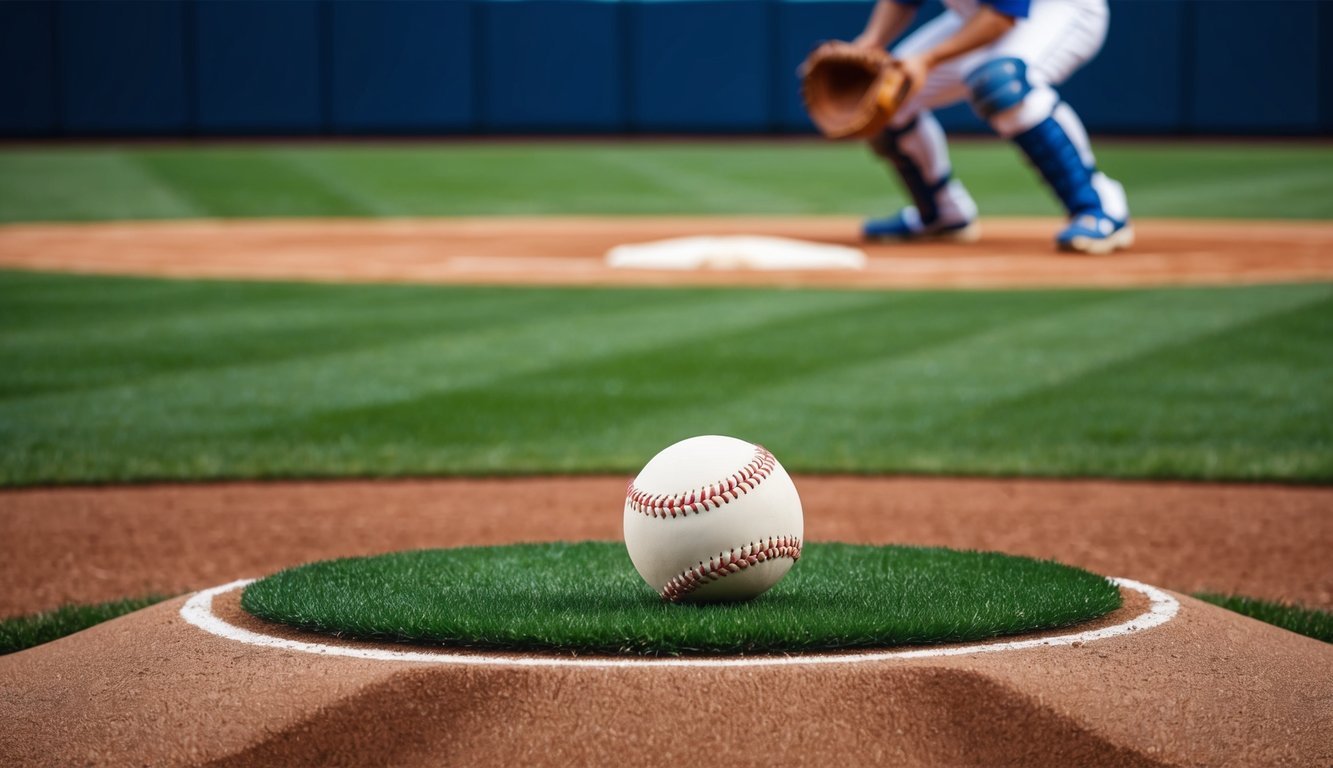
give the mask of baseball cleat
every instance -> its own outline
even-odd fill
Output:
[[[909,206],[893,216],[884,218],[867,220],[863,225],[862,234],[864,240],[875,241],[943,240],[968,243],[978,241],[980,234],[979,224],[974,220],[955,222],[936,221],[928,224],[922,222],[915,206]]]
[[[1129,221],[1118,221],[1100,211],[1076,215],[1068,226],[1057,235],[1056,241],[1059,251],[1100,255],[1131,247],[1134,242],[1134,233]]]

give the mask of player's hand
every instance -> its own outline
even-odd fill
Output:
[[[906,58],[896,60],[895,65],[907,75],[909,82],[909,87],[904,100],[904,104],[916,96],[924,85],[932,67],[928,59],[922,56],[911,56]]]
[[[884,47],[883,43],[879,41],[876,37],[867,33],[863,33],[852,40],[850,44],[855,47],[867,50],[879,49]]]

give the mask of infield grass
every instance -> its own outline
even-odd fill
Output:
[[[248,478],[607,472],[634,473],[663,446],[693,434],[724,433],[763,443],[795,471],[1172,478],[1329,482],[1333,470],[1333,285],[1102,291],[888,292],[745,290],[632,290],[354,286],[172,281],[0,272],[0,485]]]
[[[333,143],[13,148],[0,150],[0,222],[221,217],[356,217],[535,214],[887,214],[905,202],[897,184],[863,145],[812,141],[606,142],[535,142],[412,144]],[[1096,141],[1099,167],[1124,182],[1136,217],[1333,218],[1333,145],[1130,141]],[[1059,215],[1057,203],[1011,146],[996,139],[954,143],[955,175],[967,184],[985,215]]]
[[[902,547],[808,544],[801,559],[776,587],[751,602],[712,605],[666,604],[639,578],[620,542],[587,542],[425,550],[315,563],[283,571],[246,587],[241,605],[255,616],[311,631],[370,640],[509,650],[551,650],[643,654],[778,652],[966,641],[1067,626],[1101,616],[1120,606],[1119,590],[1103,577],[1056,563],[1000,554]]]

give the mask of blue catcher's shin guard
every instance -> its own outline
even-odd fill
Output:
[[[1056,194],[1071,216],[1102,210],[1101,200],[1093,185],[1094,168],[1085,166],[1078,148],[1053,116],[1049,116],[1033,127],[1013,137],[1014,142],[1019,146]]]

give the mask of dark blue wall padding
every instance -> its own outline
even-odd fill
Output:
[[[799,99],[796,66],[821,39],[853,37],[863,28],[872,0],[0,0],[0,136],[256,134],[610,133],[623,132],[813,132]],[[1192,134],[1333,134],[1333,0],[1111,0],[1112,28],[1102,53],[1059,89],[1093,132]],[[989,132],[964,103],[936,113],[950,132]],[[917,24],[940,13],[940,0],[925,0]]]
[[[1306,132],[1318,129],[1318,73],[1319,49],[1318,3],[1304,0],[1266,0],[1262,2],[1202,2],[1194,8],[1196,31],[1192,97],[1189,112],[1189,127],[1210,132]]]
[[[314,0],[200,0],[194,8],[195,96],[196,129],[202,133],[319,133],[323,125],[320,77],[319,3]]]
[[[1192,61],[1187,59],[1180,43],[1187,33],[1187,4],[1176,0],[1114,0],[1110,5],[1111,18],[1109,34],[1101,52],[1058,90],[1088,125],[1103,131],[1130,133],[1172,133],[1182,130],[1186,122],[1185,78]]]
[[[777,3],[766,0],[692,0],[688,2],[647,2],[630,4],[630,74],[632,86],[629,102],[631,128],[650,132],[691,131],[764,131],[775,127],[772,58]]]
[[[187,94],[186,5],[182,0],[118,0],[114,2],[61,2],[58,9],[59,97],[64,134],[126,134],[155,135],[186,134],[190,125],[190,108]]]
[[[1321,129],[1324,134],[1333,134],[1333,3],[1324,2],[1317,5],[1318,20],[1319,60],[1318,66],[1320,115]]]
[[[622,63],[627,59],[621,47],[627,45],[625,3],[616,2],[589,2],[585,0],[502,0],[480,3],[482,35],[481,73],[478,80],[481,130],[498,132],[543,131],[559,132],[624,130],[627,126],[627,81]]]
[[[332,126],[335,133],[449,133],[469,130],[475,123],[474,4],[455,0],[440,2],[352,2],[339,0],[330,4],[332,38],[331,72]]]
[[[38,136],[52,134],[57,126],[55,89],[55,38],[56,6],[48,1],[0,2],[0,135],[15,136]]]

